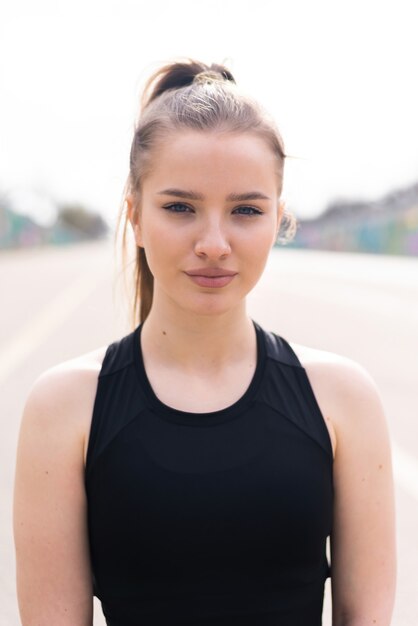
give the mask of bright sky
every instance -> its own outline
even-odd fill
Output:
[[[114,222],[127,172],[129,149],[141,85],[159,64],[178,56],[192,56],[208,63],[226,61],[240,86],[256,98],[275,116],[284,139],[287,153],[299,157],[286,162],[284,198],[298,216],[312,216],[322,211],[330,200],[343,197],[376,198],[392,189],[418,181],[418,96],[416,69],[418,54],[416,0],[146,0],[3,0],[0,9],[0,192],[6,192],[46,222],[51,214],[47,198],[82,202]]]

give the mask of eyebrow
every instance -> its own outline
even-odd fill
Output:
[[[204,200],[204,196],[197,192],[186,190],[179,189],[175,188],[169,188],[158,192],[158,195],[166,195],[173,196],[184,199],[197,200]],[[251,191],[243,193],[230,193],[226,198],[227,201],[239,201],[262,200],[270,200],[270,198],[264,194],[258,191]]]

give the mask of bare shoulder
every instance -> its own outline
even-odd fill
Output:
[[[13,525],[16,549],[17,583],[20,613],[24,624],[65,624],[92,624],[93,616],[91,569],[86,521],[87,503],[84,482],[85,448],[91,422],[98,377],[105,350],[102,348],[64,362],[45,371],[34,383],[27,398],[20,429],[16,458],[13,516]]]
[[[32,389],[39,387],[45,387],[53,390],[55,384],[64,384],[74,379],[83,378],[93,375],[100,371],[103,360],[107,347],[103,346],[95,350],[62,362],[44,371],[35,382]],[[50,388],[49,385],[50,382],[54,383]]]
[[[97,383],[97,379],[106,350],[106,346],[69,360],[65,361],[50,368],[41,374],[33,384],[28,397],[28,402],[35,403],[52,404],[55,409],[63,410],[69,406],[85,399],[86,395],[90,395]]]
[[[360,420],[362,429],[378,427],[385,421],[379,390],[373,378],[364,366],[351,358],[335,353],[291,342],[291,346],[305,370],[329,431],[335,455],[338,442],[347,437],[352,430],[358,430]]]
[[[334,455],[333,474],[334,502],[331,541],[332,595],[333,616],[339,624],[346,620],[386,624],[390,623],[396,588],[396,519],[390,436],[387,422],[378,387],[367,369],[352,359],[333,353],[291,344],[306,372],[326,423],[333,438]]]
[[[26,401],[22,423],[22,427],[30,430],[31,426],[41,428],[46,432],[59,434],[68,437],[68,441],[78,440],[85,458],[86,447],[91,421],[97,387],[98,377],[107,347],[107,345],[56,365],[43,372],[35,381],[31,388]]]

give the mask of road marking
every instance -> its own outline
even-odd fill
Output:
[[[54,298],[3,347],[0,353],[0,384],[10,376],[12,372],[60,326],[94,290],[98,286],[97,273],[88,272],[82,274]]]
[[[394,477],[397,484],[410,496],[418,502],[418,462],[415,457],[400,446],[392,441],[392,451],[393,461]]]

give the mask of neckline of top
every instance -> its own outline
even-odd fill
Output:
[[[159,416],[170,421],[187,425],[206,426],[224,422],[232,419],[250,405],[258,389],[264,370],[266,359],[266,349],[264,333],[258,324],[253,319],[252,322],[256,332],[257,350],[257,362],[252,378],[245,392],[233,403],[217,411],[195,413],[181,410],[166,404],[159,399],[151,385],[146,372],[142,353],[141,338],[142,323],[133,331],[133,352],[135,369],[146,399],[151,409]]]

